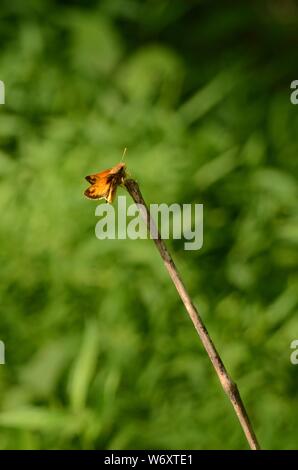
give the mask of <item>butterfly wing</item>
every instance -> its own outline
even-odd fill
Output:
[[[108,203],[112,204],[116,195],[117,189],[117,183],[113,181],[110,185],[109,191],[107,195],[106,199]]]
[[[110,185],[109,180],[110,168],[99,173],[91,175],[86,176],[85,179],[92,185],[86,189],[84,193],[87,198],[94,199],[98,199],[105,198],[109,192]]]
[[[110,173],[110,171],[112,170],[108,169],[103,171],[102,172],[91,175],[86,176],[85,179],[91,184],[95,184],[99,182],[99,181],[107,178]]]

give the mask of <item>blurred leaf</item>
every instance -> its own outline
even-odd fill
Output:
[[[156,45],[139,50],[136,54],[132,56],[122,69],[119,76],[119,84],[130,100],[144,101],[157,99],[160,103],[171,105],[176,102],[179,97],[182,83],[183,71],[182,61],[177,57],[173,51],[164,47]]]
[[[98,328],[94,320],[90,320],[86,326],[82,345],[72,369],[70,373],[69,394],[70,403],[74,410],[77,411],[83,409],[86,405],[88,392],[92,378],[94,374],[96,365],[99,348],[99,341]]]

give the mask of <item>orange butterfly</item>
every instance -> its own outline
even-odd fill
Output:
[[[107,169],[99,173],[92,175],[86,176],[85,178],[91,185],[84,193],[88,198],[93,199],[100,199],[104,198],[107,202],[112,203],[115,197],[118,186],[123,183],[126,175],[126,170],[125,172],[126,165],[123,163],[119,163],[110,169]]]

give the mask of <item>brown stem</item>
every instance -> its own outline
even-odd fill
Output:
[[[228,373],[220,356],[215,347],[201,318],[186,289],[173,260],[163,240],[162,240],[154,221],[144,200],[137,182],[132,179],[125,179],[124,184],[135,203],[139,205],[140,212],[146,223],[149,234],[154,241],[172,280],[185,307],[217,374],[221,384],[225,392],[229,398],[236,413],[245,435],[251,449],[256,450],[260,449],[258,441],[250,421],[236,384],[232,380]]]

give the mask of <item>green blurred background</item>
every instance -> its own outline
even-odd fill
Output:
[[[290,363],[290,342],[298,337],[298,280],[297,143],[298,108],[290,103],[290,82],[297,79],[298,9],[294,0],[236,2],[159,0],[47,1],[2,0],[0,14],[0,78],[6,84],[6,104],[0,107],[0,207],[1,211],[0,252],[0,338],[6,344],[6,365],[0,366],[0,445],[2,449],[155,449],[247,449],[247,444],[229,402],[225,396],[151,240],[97,240],[94,233],[96,202],[84,199],[85,175],[111,167],[119,161],[124,147],[128,146],[127,163],[130,172],[139,182],[148,203],[204,203],[204,245],[200,251],[184,251],[182,239],[168,243],[188,287],[228,369],[240,389],[262,447],[274,449],[298,448],[298,367]]]

